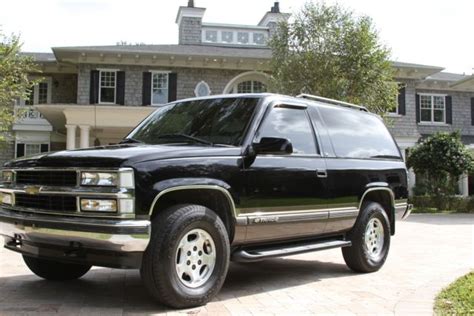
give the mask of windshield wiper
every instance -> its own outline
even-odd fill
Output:
[[[161,138],[184,138],[188,140],[192,140],[192,141],[200,143],[205,144],[212,146],[214,146],[214,144],[212,142],[205,140],[204,139],[188,135],[179,133],[175,133],[177,134],[166,134],[158,136],[159,140]]]
[[[121,142],[120,140],[120,144],[133,143],[143,143],[142,141],[132,138],[127,138],[123,139]]]

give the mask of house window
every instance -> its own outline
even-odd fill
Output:
[[[113,71],[101,70],[100,72],[99,95],[99,103],[108,104],[116,104],[116,76],[117,72]]]
[[[39,83],[31,88],[30,94],[28,99],[26,100],[19,100],[18,105],[27,105],[29,106],[41,104],[50,104],[51,102],[51,82],[52,82],[51,78],[48,78],[44,81]]]
[[[446,123],[446,115],[445,96],[437,95],[420,95],[420,122],[437,123]]]
[[[249,40],[249,33],[247,32],[238,32],[237,39],[238,37],[238,42],[242,44],[248,44]]]
[[[49,150],[49,143],[17,143],[16,146],[16,158],[20,158],[20,157],[36,155],[44,152],[48,152]]]
[[[395,115],[399,113],[398,110],[398,103],[397,105],[393,107],[388,110],[388,114],[393,114],[391,115],[395,114]]]
[[[223,31],[222,34],[222,41],[224,42],[231,43],[233,42],[234,34],[233,32],[227,31]]]
[[[207,30],[205,34],[205,40],[208,42],[217,42],[217,31],[213,30]]]
[[[160,72],[152,72],[152,105],[158,105],[167,103],[169,98],[169,89],[168,91],[169,83],[169,74]]]
[[[262,93],[267,91],[266,85],[259,81],[249,80],[250,81],[245,81],[238,84],[237,87],[237,93]]]
[[[265,35],[262,33],[253,33],[253,40],[254,44],[260,45],[264,45],[265,43]]]

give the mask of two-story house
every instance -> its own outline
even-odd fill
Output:
[[[179,8],[176,20],[179,30],[179,43],[174,45],[126,45],[52,48],[53,53],[29,53],[41,65],[45,81],[35,88],[33,97],[30,101],[38,112],[32,111],[29,116],[14,126],[14,138],[10,151],[4,153],[6,159],[51,150],[82,148],[94,145],[103,145],[117,142],[156,107],[178,99],[215,94],[265,92],[267,88],[271,51],[266,44],[281,19],[288,19],[290,15],[280,12],[278,2],[265,14],[257,25],[233,25],[218,23],[208,23],[203,20],[206,9],[195,7],[192,0],[187,5]],[[391,115],[390,128],[403,152],[415,145],[420,138],[440,130],[461,130],[465,143],[474,146],[474,77],[441,72],[444,68],[397,62],[393,62],[397,79],[401,84],[398,106]],[[467,178],[462,181],[462,193],[468,194]],[[410,176],[412,185],[415,178],[413,172]]]

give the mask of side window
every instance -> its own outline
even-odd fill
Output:
[[[326,127],[334,148],[335,152],[338,157],[349,158],[360,158],[364,159],[371,158],[400,158],[400,153],[393,139],[381,119],[371,114],[344,108],[320,106],[319,110]]]
[[[257,142],[264,137],[286,138],[292,142],[294,154],[318,154],[319,152],[316,148],[316,144],[313,131],[306,110],[302,109],[286,108],[281,108],[277,107],[272,109],[270,113],[266,117],[257,134]]]

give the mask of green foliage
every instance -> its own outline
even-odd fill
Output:
[[[394,72],[389,60],[390,52],[380,41],[371,19],[366,16],[356,17],[354,13],[336,5],[316,4],[309,1],[298,14],[294,14],[294,20],[281,22],[269,43],[273,53],[271,89],[280,93],[295,95],[302,93],[308,93],[341,100],[367,106],[373,112],[383,114],[396,105],[397,100],[398,86],[394,79]]]
[[[0,33],[0,145],[3,145],[7,140],[6,135],[10,130],[13,123],[17,117],[13,106],[15,101],[21,98],[27,100],[30,95],[32,86],[37,82],[29,79],[28,74],[39,71],[31,58],[20,55],[21,44],[18,36],[13,36],[9,37],[5,36]]]
[[[474,315],[474,271],[457,280],[448,287],[443,290],[437,297],[435,303],[435,311],[437,315]]]
[[[418,196],[414,196],[410,197],[410,203],[414,205],[413,213],[436,213],[440,212],[459,213],[474,213],[474,198],[470,197],[466,198],[458,196],[445,196],[440,202],[435,198],[431,196],[426,195]]]
[[[437,208],[442,209],[447,197],[455,194],[458,180],[463,173],[467,173],[473,170],[473,157],[462,142],[458,132],[448,133],[442,132],[434,135],[428,138],[410,151],[407,161],[407,166],[414,169],[417,176],[417,183],[416,194],[422,194],[431,195],[435,199]]]

